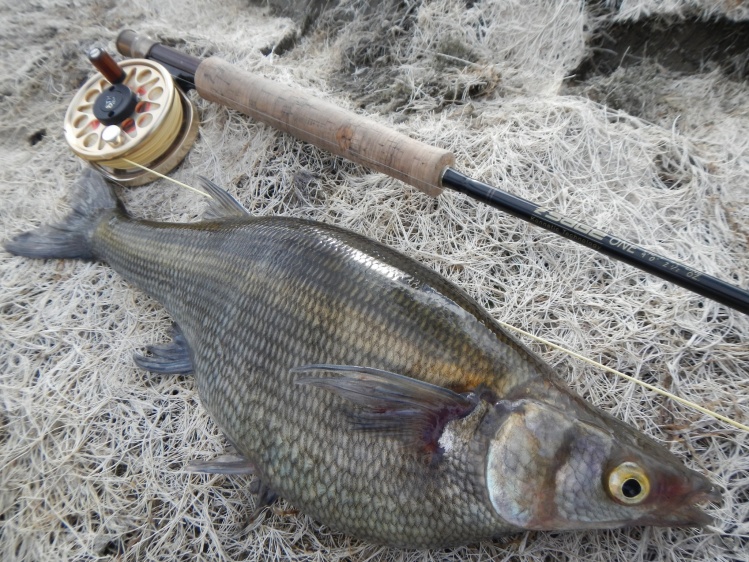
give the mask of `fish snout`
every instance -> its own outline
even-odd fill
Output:
[[[723,494],[720,488],[703,475],[696,472],[690,471],[690,473],[680,478],[668,477],[662,478],[655,491],[655,496],[653,500],[659,507],[658,512],[653,513],[640,523],[647,525],[660,526],[689,527],[699,527],[711,524],[714,519],[699,507],[709,503],[720,503]]]

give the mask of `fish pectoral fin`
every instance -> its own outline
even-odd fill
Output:
[[[202,217],[203,220],[218,220],[236,218],[245,218],[251,216],[249,212],[233,197],[225,190],[207,178],[200,176],[201,185],[211,198],[209,205]]]
[[[150,345],[146,348],[150,356],[134,354],[134,361],[140,367],[151,372],[162,374],[188,374],[193,372],[193,368],[189,346],[183,334],[176,324],[172,325],[172,342],[167,344]]]
[[[355,429],[380,433],[397,437],[409,445],[433,455],[442,452],[439,441],[445,427],[450,421],[464,417],[471,413],[478,403],[477,395],[463,395],[442,387],[397,374],[373,368],[353,366],[325,365],[310,365],[293,369],[294,372],[327,372],[338,376],[307,376],[298,380],[297,384],[318,387],[338,395],[360,407],[352,413],[352,422]]]
[[[189,472],[196,472],[213,474],[238,475],[247,475],[255,473],[255,468],[252,462],[240,455],[222,455],[213,459],[205,461],[192,461],[186,465],[185,469]]]

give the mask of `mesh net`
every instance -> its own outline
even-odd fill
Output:
[[[115,32],[128,26],[199,56],[216,54],[240,66],[368,114],[416,138],[455,151],[460,171],[744,287],[749,286],[749,86],[715,71],[683,76],[648,62],[574,84],[564,81],[589,54],[587,40],[615,20],[657,15],[746,17],[746,7],[734,2],[624,2],[595,4],[544,1],[385,3],[343,1],[325,11],[307,34],[298,22],[241,0],[120,3],[102,0],[75,3],[41,0],[30,6],[4,1],[1,8],[0,137],[0,239],[63,216],[67,191],[82,167],[65,146],[60,124],[73,93],[91,72],[84,54],[93,46],[113,47]],[[710,509],[716,526],[701,530],[649,528],[591,532],[525,533],[501,542],[444,551],[396,551],[368,545],[326,529],[282,502],[253,522],[250,478],[186,474],[185,463],[222,454],[227,444],[203,410],[190,377],[149,375],[135,368],[131,354],[168,337],[169,320],[161,306],[127,284],[104,264],[19,259],[0,251],[0,557],[4,560],[188,559],[391,560],[747,560],[749,543],[749,443],[747,435],[663,398],[530,342],[564,379],[590,402],[650,435],[726,489],[723,503]],[[192,185],[199,173],[222,184],[256,215],[283,214],[335,223],[384,242],[442,273],[474,296],[492,315],[746,423],[749,418],[747,317],[460,196],[447,192],[438,200],[301,143],[196,97],[201,120],[199,141],[173,176]],[[194,221],[205,205],[197,195],[164,182],[118,192],[133,215],[159,220]],[[281,55],[273,47],[291,42],[294,47]]]

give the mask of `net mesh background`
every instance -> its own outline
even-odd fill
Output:
[[[749,85],[746,78],[708,61],[691,74],[667,68],[650,52],[636,63],[571,81],[579,66],[596,55],[595,42],[617,24],[672,26],[684,21],[746,22],[749,10],[745,3],[722,1],[547,2],[542,0],[395,2],[342,1],[315,12],[323,3],[222,1],[9,1],[0,2],[0,194],[0,239],[64,216],[69,187],[84,166],[66,146],[61,126],[67,104],[92,71],[84,54],[95,45],[113,52],[116,33],[128,27],[197,56],[217,55],[234,64],[361,113],[423,141],[452,150],[460,171],[733,283],[749,287]],[[251,522],[254,500],[249,477],[190,474],[184,465],[223,454],[227,444],[202,407],[191,377],[151,375],[136,368],[131,356],[148,344],[167,341],[170,322],[162,307],[101,263],[16,258],[0,250],[0,557],[4,560],[533,560],[749,560],[749,440],[741,431],[535,343],[528,342],[572,388],[590,402],[654,438],[726,490],[723,502],[707,509],[716,521],[710,529],[637,528],[607,531],[527,532],[502,541],[447,550],[399,551],[366,544],[325,528],[282,501]],[[452,192],[434,199],[396,181],[343,161],[194,95],[201,123],[198,142],[172,176],[194,186],[200,173],[229,189],[254,215],[289,215],[338,224],[383,242],[442,273],[478,300],[493,316],[743,422],[749,421],[749,318]],[[178,222],[198,220],[206,204],[200,197],[163,180],[141,188],[117,189],[133,216]]]

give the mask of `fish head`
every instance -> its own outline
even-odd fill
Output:
[[[524,529],[549,530],[608,528],[641,525],[664,526],[702,526],[711,522],[711,518],[698,508],[697,504],[720,499],[720,493],[706,477],[684,466],[678,458],[656,443],[622,422],[588,407],[577,416],[542,402],[520,400],[510,403],[498,403],[495,407],[502,420],[489,444],[486,462],[486,481],[490,499],[496,513],[507,522]]]

